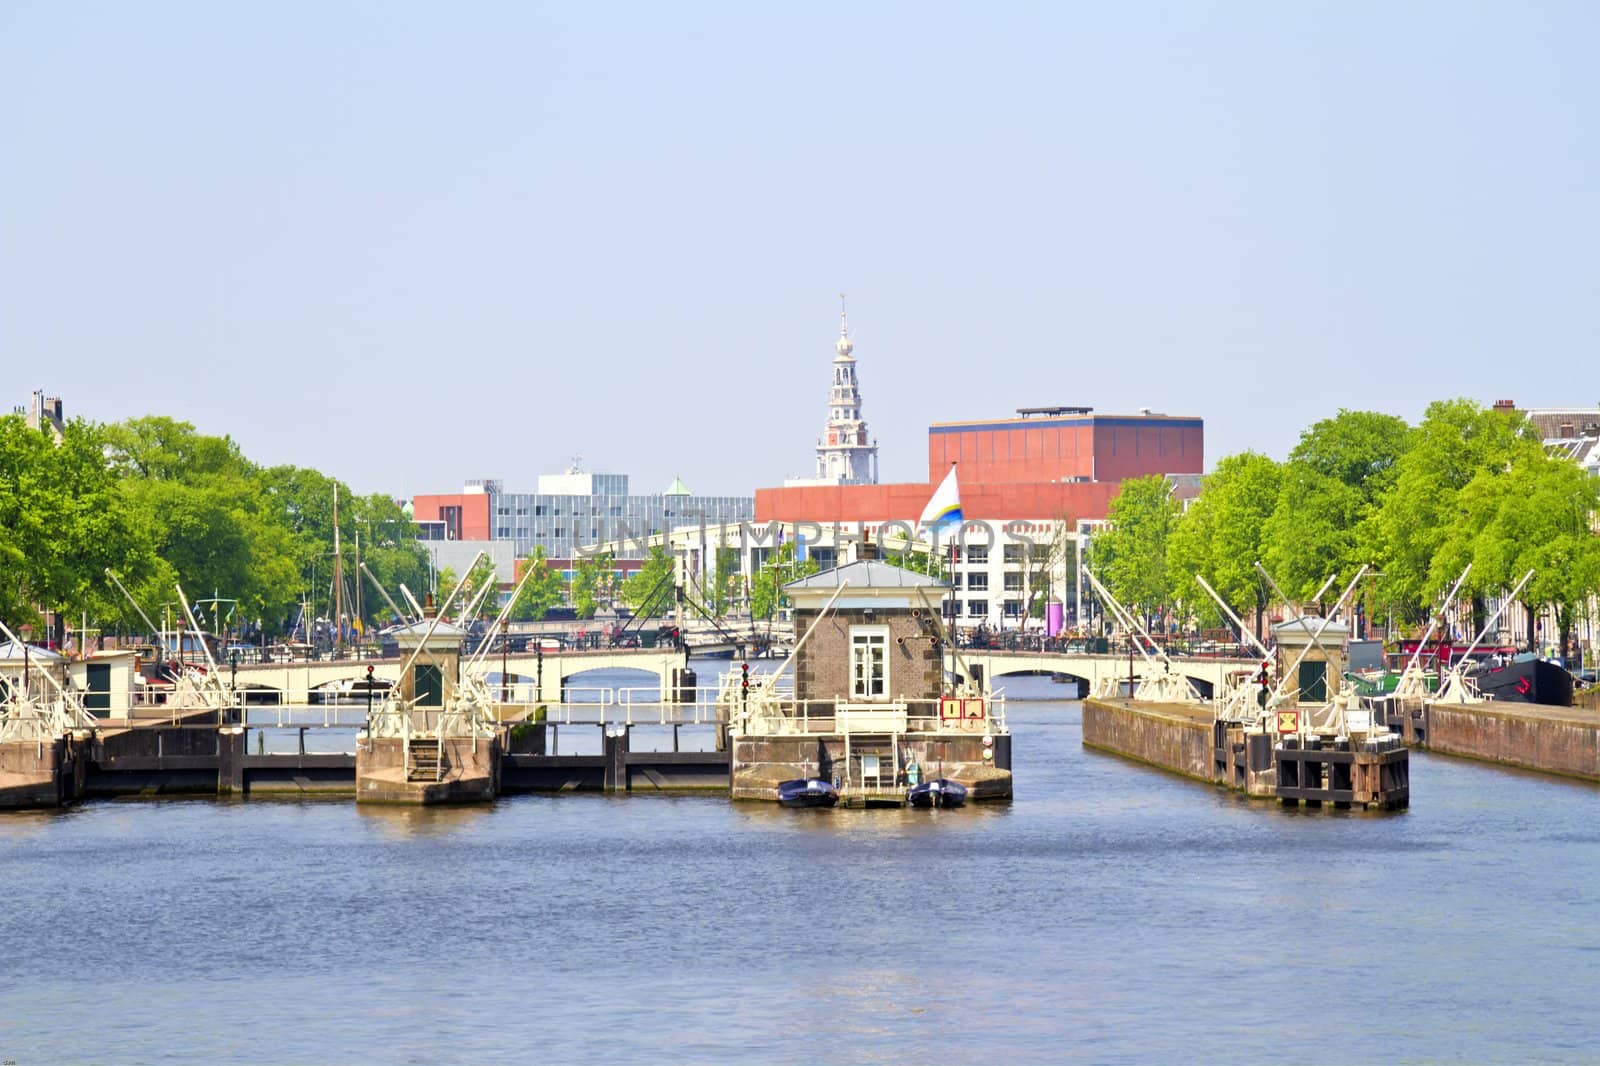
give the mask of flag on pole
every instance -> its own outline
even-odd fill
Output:
[[[935,536],[959,528],[963,520],[955,465],[953,463],[950,471],[932,495],[919,520],[919,526],[927,527]]]

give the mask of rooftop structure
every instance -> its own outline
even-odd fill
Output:
[[[1506,412],[1519,411],[1545,441],[1580,439],[1586,437],[1600,437],[1600,406],[1589,407],[1534,408],[1518,409],[1514,401],[1502,399],[1494,402],[1493,410]]]
[[[34,390],[28,408],[16,407],[14,412],[24,416],[28,427],[35,430],[48,429],[57,442],[61,441],[64,431],[64,407],[61,397],[46,397],[42,390]]]

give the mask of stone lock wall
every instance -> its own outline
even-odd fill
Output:
[[[888,698],[892,700],[937,700],[941,692],[943,647],[935,647],[936,632],[929,613],[920,607],[921,617],[904,608],[877,608],[869,615],[866,609],[835,610],[818,622],[818,611],[796,611],[796,639],[818,626],[799,652],[794,667],[797,700],[850,699],[850,670],[849,633],[852,626],[887,626],[889,631],[888,660]]]
[[[1493,702],[1473,705],[1428,704],[1426,746],[1431,750],[1600,782],[1600,720],[1592,712],[1521,704]]]
[[[1212,730],[1208,712],[1205,718],[1161,705],[1090,699],[1083,702],[1082,734],[1084,746],[1110,751],[1201,780],[1213,780]]]

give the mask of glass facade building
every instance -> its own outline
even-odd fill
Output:
[[[516,556],[525,557],[540,547],[550,559],[570,559],[600,545],[618,543],[617,559],[642,559],[644,538],[680,529],[753,520],[754,496],[696,496],[678,480],[663,494],[631,495],[628,475],[574,472],[541,477],[537,493],[506,493],[498,481],[469,482],[463,494],[415,497],[413,513],[423,536],[435,539],[513,541]]]

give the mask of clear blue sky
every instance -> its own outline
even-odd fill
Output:
[[[162,412],[235,437],[253,459],[318,466],[365,491],[455,491],[464,477],[496,476],[521,489],[581,452],[590,467],[632,473],[638,490],[659,490],[677,473],[697,492],[745,492],[809,468],[825,405],[840,290],[849,294],[867,418],[881,445],[884,480],[924,478],[929,421],[1000,416],[1019,406],[1067,403],[1204,416],[1209,460],[1250,447],[1281,457],[1305,426],[1345,405],[1417,417],[1429,399],[1457,395],[1535,405],[1600,402],[1600,147],[1600,5],[1589,3],[760,4],[0,3],[0,369],[9,407],[40,386],[97,421]]]

